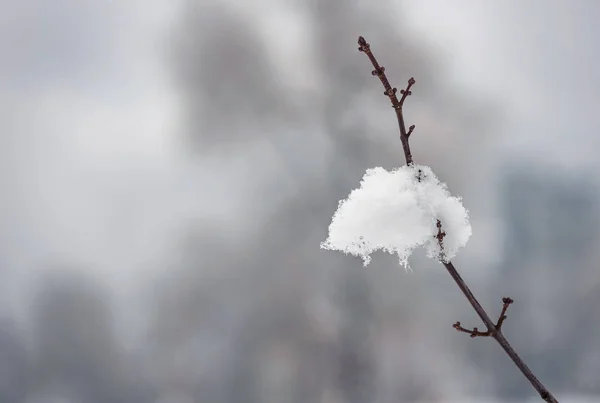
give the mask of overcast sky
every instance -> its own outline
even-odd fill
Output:
[[[600,3],[593,1],[505,1],[501,2],[465,0],[447,2],[435,1],[405,2],[413,16],[406,19],[424,34],[430,34],[429,39],[452,64],[454,77],[504,101],[514,117],[505,142],[509,144],[525,145],[532,154],[549,152],[544,158],[576,163],[594,158],[592,151],[597,143],[598,120],[595,112],[600,101],[600,74],[596,66],[600,55],[599,28],[596,22],[600,11]],[[567,147],[565,155],[560,156],[557,147]]]

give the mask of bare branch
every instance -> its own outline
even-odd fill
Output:
[[[491,337],[495,339],[540,395],[543,400],[549,403],[559,403],[537,378],[514,350],[501,332],[501,328],[506,318],[506,311],[513,300],[509,298],[503,298],[503,307],[497,323],[493,322],[473,294],[454,266],[451,261],[445,261],[445,257],[443,241],[446,234],[442,229],[442,222],[438,219],[436,224],[438,231],[434,236],[437,240],[440,247],[439,261],[443,264],[485,325],[487,330],[482,332],[475,328],[470,330],[461,326],[459,321],[452,326],[459,331],[467,333],[472,337]],[[414,165],[409,143],[409,137],[416,126],[410,126],[409,131],[406,131],[403,113],[403,107],[405,99],[412,94],[411,88],[415,83],[415,79],[411,77],[406,88],[400,91],[402,96],[399,101],[396,95],[397,89],[391,86],[385,73],[385,68],[378,63],[364,37],[360,36],[358,40],[359,50],[367,55],[374,68],[371,75],[378,76],[385,90],[384,95],[388,96],[396,113],[400,132],[400,138],[403,148],[407,165]],[[417,180],[421,181],[422,170],[418,170]]]
[[[503,307],[500,315],[495,326],[494,330],[489,329],[484,332],[479,331],[478,328],[475,327],[471,330],[462,327],[460,322],[458,321],[452,326],[460,332],[468,333],[472,338],[477,337],[487,337],[491,336],[496,332],[500,331],[503,323],[506,318],[505,314],[508,308],[508,306],[514,302],[511,298],[503,298]]]
[[[510,304],[514,302],[511,298],[507,297],[503,297],[503,307],[501,313],[497,322],[496,327],[497,330],[501,330],[502,325],[507,316],[505,315],[508,308]]]
[[[370,49],[370,44],[365,41],[364,37],[360,36],[358,40],[359,47],[359,51],[364,52],[368,57],[374,68],[371,75],[378,76],[385,90],[384,95],[388,96],[396,113],[400,132],[400,138],[403,148],[407,165],[413,165],[413,160],[408,140],[415,127],[413,124],[407,132],[404,120],[402,108],[406,99],[411,93],[410,89],[415,83],[415,79],[411,77],[408,81],[406,89],[401,90],[402,97],[399,101],[396,95],[397,88],[391,86],[385,73],[385,68],[378,63]]]
[[[475,327],[471,330],[462,327],[459,321],[458,321],[452,326],[456,329],[461,332],[468,333],[472,338],[477,337],[487,337],[492,335],[490,334],[492,334],[490,330],[484,332],[478,331],[478,327]]]

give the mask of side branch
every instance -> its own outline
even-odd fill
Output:
[[[477,337],[486,337],[493,336],[493,332],[489,329],[484,332],[479,331],[477,327],[475,327],[471,330],[465,328],[460,325],[462,324],[458,321],[452,326],[456,329],[461,332],[468,333],[472,338]],[[495,326],[496,332],[500,331],[504,321],[507,317],[505,314],[508,308],[508,306],[514,302],[511,298],[503,298],[503,307],[501,313]]]
[[[528,380],[543,400],[549,403],[559,403],[549,391],[539,380],[512,347],[501,331],[497,328],[471,291],[454,266],[451,262],[443,263],[449,273],[468,300],[478,315],[482,320],[490,333],[490,337],[494,338],[500,345],[514,363]],[[502,313],[498,322],[501,326],[505,318],[503,318],[509,304],[505,302],[506,309],[503,308]]]
[[[385,68],[378,63],[370,49],[370,44],[365,41],[364,37],[360,36],[358,40],[359,47],[358,50],[365,53],[371,62],[374,68],[371,75],[378,76],[384,87],[384,95],[388,96],[396,113],[400,132],[400,138],[403,148],[407,165],[413,165],[413,160],[408,140],[415,127],[414,125],[410,126],[408,132],[407,132],[404,120],[402,108],[405,100],[411,93],[410,89],[415,83],[415,79],[410,77],[406,89],[401,90],[401,98],[399,101],[396,95],[397,91],[396,87],[392,88],[385,74]]]

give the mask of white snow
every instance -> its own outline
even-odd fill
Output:
[[[462,205],[461,198],[451,196],[445,184],[440,182],[429,166],[411,165],[394,169],[390,172],[380,167],[368,169],[361,182],[359,188],[352,191],[347,199],[340,201],[329,228],[329,236],[321,245],[321,249],[336,250],[362,258],[365,266],[370,263],[372,253],[379,250],[398,255],[400,263],[408,269],[408,258],[414,249],[420,246],[425,247],[430,258],[440,259],[440,246],[435,236],[439,233],[436,225],[438,218],[446,235],[443,239],[443,256],[445,261],[452,259],[460,248],[465,246],[472,232],[467,211]]]

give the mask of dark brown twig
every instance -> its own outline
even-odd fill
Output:
[[[446,235],[446,232],[442,230],[442,225],[440,220],[438,219],[436,223],[436,226],[438,230],[437,235],[433,236],[437,239],[440,250],[438,257],[438,260],[442,262],[445,261],[445,256],[444,249],[443,240]]]
[[[406,89],[401,90],[402,97],[399,101],[396,95],[397,88],[391,86],[385,74],[385,68],[379,65],[371,51],[370,46],[361,35],[358,40],[359,47],[359,51],[364,52],[370,60],[374,68],[371,75],[378,76],[384,87],[384,95],[388,96],[396,113],[400,132],[400,137],[404,152],[407,165],[413,165],[413,160],[408,140],[415,127],[414,125],[410,126],[409,130],[407,133],[402,110],[404,102],[411,93],[410,89],[415,83],[414,78],[410,78]]]
[[[487,331],[483,332],[480,331],[475,327],[471,330],[465,328],[460,325],[462,324],[458,321],[452,326],[456,329],[461,332],[468,333],[472,338],[477,337],[488,337],[493,335],[492,331],[488,329]],[[505,314],[508,306],[514,302],[511,298],[503,298],[503,306],[502,311],[495,326],[495,330],[496,332],[500,331],[503,323],[506,318]]]
[[[537,378],[514,350],[502,333],[501,328],[506,318],[506,310],[513,301],[509,298],[504,298],[502,311],[497,322],[493,323],[491,319],[475,297],[452,263],[444,259],[443,239],[446,234],[442,229],[441,221],[437,220],[438,233],[434,236],[438,241],[440,248],[439,260],[446,268],[485,325],[487,330],[482,332],[475,328],[471,330],[462,327],[458,321],[453,326],[461,332],[469,333],[473,337],[491,337],[495,339],[540,395],[543,400],[549,403],[559,403],[547,389]],[[415,79],[411,77],[405,90],[401,90],[402,97],[399,101],[396,95],[397,89],[391,86],[385,74],[385,68],[378,63],[365,39],[361,36],[358,40],[359,50],[367,55],[374,68],[371,74],[378,76],[384,87],[384,95],[388,96],[396,112],[400,133],[400,137],[404,152],[407,165],[414,165],[409,143],[409,137],[414,129],[414,125],[410,127],[407,133],[402,110],[405,99],[411,94],[410,88],[415,84]],[[419,171],[418,179],[421,180]]]
[[[507,297],[502,298],[503,304],[502,310],[496,325],[497,330],[501,330],[502,324],[503,326],[504,321],[507,317],[506,312],[509,306],[510,305],[515,302],[511,298]]]

